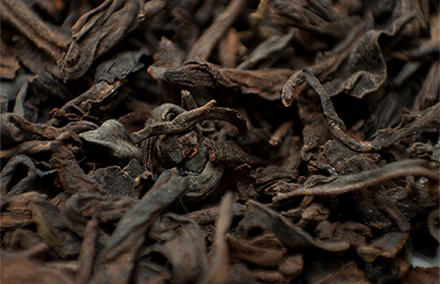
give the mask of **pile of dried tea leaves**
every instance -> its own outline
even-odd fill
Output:
[[[439,241],[439,175],[440,167],[439,42],[440,38],[439,3],[433,0],[218,0],[79,0],[0,0],[1,20],[1,200],[1,283],[327,283],[438,283],[439,267],[414,267],[411,263],[414,253],[434,257]]]

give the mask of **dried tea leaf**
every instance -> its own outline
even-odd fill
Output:
[[[16,74],[16,72],[20,67],[19,61],[17,59],[13,54],[12,49],[2,40],[4,39],[0,39],[0,43],[2,47],[0,51],[0,53],[2,60],[0,64],[0,78],[5,79],[14,79]]]
[[[229,249],[227,243],[226,234],[230,227],[232,222],[232,215],[231,210],[233,199],[232,193],[227,193],[222,201],[220,205],[220,213],[219,217],[216,222],[214,246],[215,250],[211,265],[205,272],[205,274],[197,283],[201,284],[204,283],[227,283],[229,278],[228,267],[229,258],[228,253]]]
[[[236,67],[237,63],[237,59],[239,47],[244,47],[239,40],[237,31],[233,28],[230,28],[226,33],[225,38],[221,39],[218,45],[218,54],[220,65],[228,68],[232,68]]]
[[[174,18],[172,22],[176,24],[175,31],[176,34],[172,41],[181,42],[184,47],[185,52],[186,50],[188,53],[198,39],[199,35],[199,28],[198,26],[191,17],[187,10],[183,9],[179,7],[174,7],[171,12]]]
[[[57,117],[62,117],[67,118],[70,120],[80,120],[84,116],[89,115],[91,111],[96,109],[105,104],[115,96],[119,92],[115,92],[126,82],[123,80],[118,80],[111,84],[104,81],[95,84],[88,90],[84,93],[73,99],[69,101],[60,109],[56,108],[52,109],[51,114],[55,118],[48,122],[48,124],[53,125],[57,124],[59,122]]]
[[[95,79],[95,83],[98,83],[103,80],[110,84],[112,84],[116,79],[120,80],[125,79],[128,74],[135,72],[141,69],[145,65],[140,62],[141,57],[147,53],[147,49],[141,49],[137,51],[127,51],[119,54],[114,57],[113,58],[102,63],[96,68]]]
[[[241,238],[246,239],[253,231],[270,232],[276,236],[284,246],[294,250],[305,250],[313,248],[317,248],[328,251],[343,251],[349,248],[349,244],[343,241],[335,242],[328,241],[326,242],[320,242],[316,240],[307,232],[291,223],[288,219],[275,211],[260,203],[249,199],[248,204],[248,210],[246,213],[245,217],[240,223],[237,229],[237,232]]]
[[[2,170],[0,174],[1,198],[3,199],[7,196],[18,195],[26,191],[31,185],[34,181],[37,175],[36,169],[35,165],[30,158],[24,155],[19,155],[11,158]],[[27,168],[27,173],[25,177],[21,179],[18,183],[12,185],[12,179],[19,169],[22,175],[23,166]]]
[[[174,283],[188,283],[197,281],[208,267],[208,258],[206,254],[206,247],[202,232],[198,226],[194,221],[178,215],[170,213],[166,213],[159,217],[152,225],[148,233],[148,238],[157,242],[156,243],[143,249],[142,250],[139,257],[152,263],[155,255],[160,255],[165,258],[167,262],[171,265],[172,278],[170,280]]]
[[[324,220],[317,225],[315,230],[318,238],[321,239],[326,239],[343,240],[348,242],[354,247],[365,246],[368,238],[372,238],[372,233],[371,228],[363,224],[351,221],[347,221],[342,223],[339,222],[335,223],[331,223],[327,220]]]
[[[32,214],[32,220],[37,226],[37,234],[41,237],[42,241],[56,251],[60,257],[67,259],[78,255],[80,248],[80,243],[73,233],[67,230],[65,226],[61,221],[59,209],[46,200],[41,200],[39,201],[30,201],[27,208]]]
[[[80,264],[78,271],[78,273],[75,278],[75,284],[83,284],[89,283],[91,277],[93,272],[93,262],[95,258],[95,248],[96,244],[95,243],[97,238],[98,232],[98,222],[96,218],[94,218],[88,222],[84,230],[84,238],[81,244],[78,260]]]
[[[48,72],[41,72],[29,79],[30,86],[39,92],[43,92],[47,94],[56,99],[65,101],[72,100],[74,96],[65,85],[64,85],[56,79]]]
[[[208,149],[209,158],[211,162],[218,163],[223,163],[244,164],[244,163],[252,165],[264,164],[266,162],[258,157],[250,155],[246,153],[233,141],[219,141],[206,140],[204,143]]]
[[[74,155],[75,146],[68,144],[71,143],[68,139],[72,139],[74,143],[81,144],[78,137],[65,133],[52,143],[50,147],[53,153],[49,163],[57,173],[64,190],[69,194],[72,195],[78,192],[82,192],[99,193],[103,192],[99,184],[95,181],[89,178],[80,167]]]
[[[87,121],[76,121],[68,123],[66,126],[59,128],[53,127],[45,124],[39,123],[34,123],[30,122],[23,118],[12,113],[9,117],[10,122],[17,128],[21,130],[26,133],[34,134],[39,135],[47,139],[56,139],[65,132],[69,132],[78,133],[91,130],[95,130],[97,127],[95,124]]]
[[[357,252],[362,259],[367,262],[373,262],[378,256],[382,256],[388,258],[394,258],[397,254],[403,247],[406,243],[410,235],[406,233],[396,232],[392,232],[372,241],[370,245],[359,247],[357,250]]]
[[[27,94],[28,88],[28,82],[26,81],[20,88],[16,96],[14,108],[12,113],[6,112],[1,114],[1,119],[0,123],[1,131],[1,144],[2,148],[18,144],[27,140],[28,140],[30,135],[25,133],[15,126],[11,121],[15,121],[12,116],[16,115],[26,120],[35,121],[35,118],[31,117],[32,114],[26,111],[26,109],[24,105]]]
[[[18,228],[13,231],[6,232],[2,240],[2,244],[6,247],[13,250],[28,250],[38,245],[42,242],[40,237],[32,230],[28,228]]]
[[[69,284],[74,283],[72,279],[50,266],[31,260],[29,254],[33,254],[35,250],[41,250],[41,245],[33,250],[19,253],[13,253],[2,251],[1,254],[1,269],[2,271],[0,279],[2,283],[10,284],[17,283],[64,283]],[[20,270],[20,274],[16,272]],[[48,246],[42,245],[46,247]]]
[[[211,25],[208,29],[204,31],[200,38],[195,42],[186,58],[188,60],[208,60],[209,57],[212,51],[219,40],[236,20],[239,16],[245,7],[246,1],[244,0],[232,0],[227,7],[222,13],[217,16]]]
[[[167,2],[163,0],[154,0],[146,2],[145,3],[144,5],[139,12],[138,16],[139,20],[144,20],[144,19],[153,17],[163,10],[167,5]]]
[[[257,199],[258,195],[256,191],[256,176],[252,174],[252,168],[247,164],[242,164],[234,169],[231,173],[224,177],[223,181],[218,187],[215,193],[212,197],[214,198],[219,195],[224,193],[229,187],[235,184],[238,194],[236,198],[236,202],[242,202],[247,200],[251,198],[253,199]]]
[[[184,201],[190,203],[199,203],[209,197],[219,184],[224,172],[225,166],[224,164],[216,164],[208,160],[202,172],[197,174],[187,173],[186,175],[189,179],[189,187],[183,198]]]
[[[333,283],[333,284],[346,282],[360,284],[365,284],[370,283],[366,278],[366,277],[363,271],[358,267],[354,261],[351,261],[342,267],[339,271],[320,281],[315,283],[324,284],[329,284]]]
[[[137,175],[142,173],[143,171],[142,167],[137,162],[137,167],[133,168],[136,174],[134,177],[126,169],[122,169],[118,166],[111,166],[104,168],[100,168],[95,171],[88,174],[89,177],[93,177],[100,184],[107,195],[123,197],[124,196],[131,197],[135,197],[135,191],[134,187],[135,179]]]
[[[340,70],[336,71],[339,75],[333,80],[323,84],[324,88],[328,91],[330,97],[334,96],[344,91],[357,98],[361,98],[367,94],[377,90],[385,81],[387,77],[386,69],[387,69],[382,49],[379,43],[379,39],[383,36],[389,37],[396,36],[404,26],[414,18],[412,14],[404,14],[393,23],[392,27],[382,30],[372,30],[367,32],[357,43],[349,57],[347,62],[340,67]]]
[[[213,223],[217,220],[220,213],[219,208],[218,206],[214,207],[191,212],[184,215],[185,216],[189,218],[193,219],[201,226]],[[246,206],[236,202],[232,204],[232,212],[233,218],[239,217],[243,216],[246,210]]]
[[[3,19],[13,26],[23,34],[22,44],[23,46],[23,41],[29,41],[33,43],[22,49],[27,52],[18,52],[27,59],[23,60],[25,65],[37,66],[32,63],[32,54],[29,61],[29,51],[37,58],[40,57],[45,57],[50,62],[44,62],[43,68],[39,67],[40,71],[46,71],[51,72],[56,77],[60,77],[60,71],[55,64],[61,59],[67,50],[68,39],[69,37],[68,32],[52,29],[50,25],[39,18],[35,12],[31,9],[21,0],[5,0],[0,2],[2,20]],[[21,44],[15,44],[19,46]]]
[[[61,209],[61,216],[63,224],[71,231],[76,233],[79,237],[87,237],[84,235],[86,226],[90,220],[96,217],[99,224],[106,224],[109,226],[114,226],[122,217],[136,202],[133,198],[125,197],[105,196],[97,194],[87,193],[80,192],[70,197]],[[96,240],[97,245],[99,249],[103,249],[107,244],[110,238],[109,233],[98,226],[98,234]]]
[[[8,197],[6,200],[2,195],[1,213],[0,218],[1,222],[1,226],[3,229],[20,227],[24,227],[32,224],[32,214],[27,207],[31,201],[44,202],[47,197],[34,191],[30,191],[19,195]]]
[[[376,185],[393,178],[408,176],[424,176],[437,183],[439,182],[439,178],[437,174],[430,169],[429,163],[423,160],[406,160],[389,164],[381,168],[350,175],[327,177],[322,177],[319,181],[319,183],[312,183],[310,187],[305,186],[299,189],[298,190],[296,184],[289,185],[282,181],[274,185],[275,189],[273,190],[281,191],[277,187],[290,192],[278,196],[274,199],[274,203],[281,203],[294,197],[305,195],[337,195],[358,190]],[[288,190],[290,186],[292,190]]]
[[[435,283],[439,281],[440,279],[440,272],[438,268],[439,267],[431,267],[427,268],[421,267],[417,267],[413,268],[410,268],[407,274],[404,275],[402,279],[400,279],[400,283],[403,284],[408,284],[415,283],[426,284]]]
[[[429,159],[433,161],[440,162],[440,148],[438,144],[434,145],[434,146],[427,144],[419,142],[415,142],[408,151],[412,156],[417,156],[418,158],[422,158],[429,157]]]
[[[241,242],[238,240],[231,236],[227,236],[228,244],[229,245],[231,262],[245,261],[261,267],[272,267],[276,268],[281,265],[284,261],[288,250],[283,246],[274,234],[270,233],[265,234],[262,234],[252,239]]]
[[[170,121],[160,122],[155,122],[148,125],[142,130],[132,134],[131,136],[133,141],[137,143],[151,136],[164,135],[186,132],[205,120],[220,120],[227,121],[237,127],[241,134],[245,135],[247,132],[246,122],[243,116],[238,111],[228,108],[212,107],[215,102],[214,99],[205,105],[196,109],[173,115],[174,118]]]
[[[151,190],[135,205],[129,209],[119,222],[106,247],[98,256],[94,272],[91,283],[100,283],[104,281],[110,283],[119,283],[128,281],[135,264],[135,257],[139,248],[145,239],[145,233],[160,214],[179,199],[188,188],[188,178],[176,177],[177,171],[174,169],[163,172]],[[122,264],[124,268],[122,271],[117,268]]]
[[[283,26],[291,26],[298,27],[305,30],[311,31],[317,34],[340,39],[345,36],[345,31],[360,21],[357,16],[349,17],[339,13],[332,7],[329,2],[315,1],[292,1],[278,0],[269,3],[272,11],[274,19],[277,23]]]
[[[181,64],[183,60],[179,51],[178,47],[171,41],[165,37],[162,37],[158,44],[157,50],[155,54],[153,55],[154,63],[152,66],[167,68],[178,68]]]
[[[166,82],[183,89],[191,89],[197,87],[226,88],[240,91],[244,94],[257,94],[266,99],[271,101],[279,99],[284,85],[288,79],[295,71],[288,69],[249,70],[241,70],[229,68],[224,68],[205,61],[186,61],[178,69],[173,69],[151,66],[147,70],[155,80]]]
[[[275,35],[270,37],[260,44],[249,56],[245,61],[239,64],[236,68],[239,69],[250,69],[256,66],[260,60],[270,57],[274,55],[279,52],[287,46],[294,36],[297,29],[291,29],[286,35],[282,36]]]
[[[62,77],[65,82],[77,79],[83,75],[89,68],[95,59],[107,51],[124,37],[130,31],[135,28],[138,22],[137,14],[141,11],[142,5],[140,1],[134,0],[106,0],[101,5],[81,16],[71,29],[72,35],[68,49],[59,63]]]
[[[414,13],[396,15],[389,25],[383,29],[375,29],[367,31],[359,39],[353,47],[346,61],[344,63],[340,60],[349,54],[346,53],[342,56],[332,55],[325,61],[310,68],[311,72],[315,75],[319,75],[323,70],[336,63],[335,70],[341,62],[342,64],[337,71],[332,72],[328,72],[334,79],[328,81],[323,84],[328,94],[326,97],[332,97],[343,92],[345,92],[357,98],[361,98],[365,95],[379,89],[387,77],[386,68],[387,68],[382,49],[379,43],[379,39],[382,35],[385,37],[393,37],[400,38],[398,33],[405,33],[407,25],[414,20]],[[294,90],[303,82],[304,76],[303,71],[293,75],[286,84],[283,90],[283,102],[287,107],[292,103]],[[335,51],[341,47],[339,46],[334,49]]]
[[[127,164],[130,160],[135,159],[141,159],[141,151],[139,147],[135,145],[131,138],[129,133],[125,129],[121,123],[114,119],[111,119],[104,122],[98,129],[86,132],[80,134],[79,137],[91,144],[104,149],[110,156],[120,159],[122,164]]]
[[[389,129],[382,131],[378,131],[374,136],[370,138],[373,141],[357,141],[346,134],[343,131],[337,124],[331,121],[329,125],[332,132],[337,138],[341,142],[348,147],[356,151],[361,152],[377,151],[388,147],[399,140],[412,135],[428,132],[436,132],[440,123],[439,117],[440,105],[438,102],[436,105],[432,106],[421,112],[406,116],[404,116],[402,123],[394,129]]]

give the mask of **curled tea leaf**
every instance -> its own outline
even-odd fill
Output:
[[[79,137],[83,139],[89,143],[102,148],[112,157],[120,159],[123,164],[128,163],[132,159],[136,159],[141,160],[141,151],[139,147],[137,147],[131,139],[130,134],[126,130],[122,124],[116,120],[112,119],[104,122],[98,129],[86,132],[80,134]]]

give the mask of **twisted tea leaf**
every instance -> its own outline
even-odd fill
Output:
[[[320,184],[311,188],[304,187],[297,189],[297,185],[291,185],[281,181],[273,186],[276,191],[285,190],[290,193],[282,194],[274,198],[273,202],[276,204],[280,204],[289,200],[295,197],[306,195],[338,195],[362,189],[368,188],[394,178],[409,176],[424,176],[436,183],[440,181],[439,177],[431,168],[428,162],[423,160],[406,160],[403,161],[392,163],[378,169],[374,169],[355,174],[329,177],[330,178],[323,178]],[[290,186],[292,190],[288,190]]]
[[[238,111],[228,108],[212,107],[215,102],[214,99],[205,105],[196,109],[185,112],[178,115],[171,121],[153,123],[147,126],[142,130],[132,134],[131,137],[134,142],[137,143],[149,137],[154,136],[179,133],[189,131],[198,124],[206,120],[222,120],[227,121],[237,127],[241,134],[246,134],[247,132],[246,122],[243,116]]]

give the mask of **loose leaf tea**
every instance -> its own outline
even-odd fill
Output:
[[[0,106],[0,175],[1,283],[198,283],[438,283],[439,263],[426,267],[414,266],[413,254],[435,259],[440,237],[440,103],[439,64],[440,8],[436,0],[325,1],[321,0],[194,0],[176,1],[158,0],[40,1],[0,0],[1,21]]]

